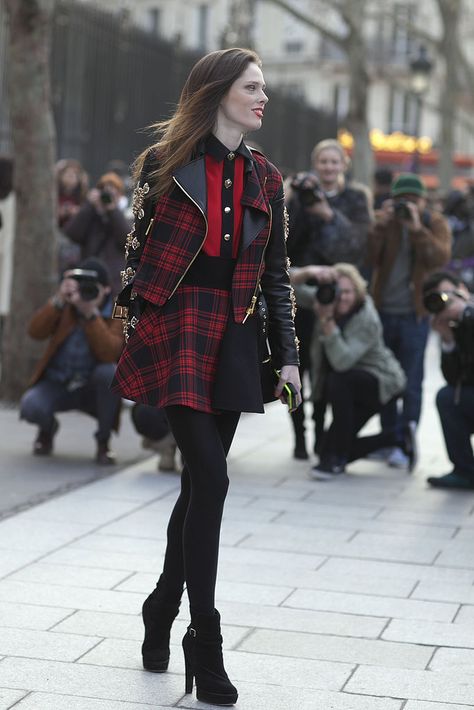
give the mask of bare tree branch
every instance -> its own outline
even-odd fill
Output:
[[[320,33],[324,38],[332,42],[342,49],[344,49],[347,37],[334,32],[327,27],[311,17],[293,7],[290,3],[283,0],[262,0],[281,8],[296,19]]]

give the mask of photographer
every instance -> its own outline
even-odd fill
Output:
[[[319,286],[311,288],[306,285],[300,292],[300,297],[308,307],[312,307],[317,317],[311,348],[312,364],[313,397],[315,401],[325,400],[332,408],[332,422],[323,439],[320,451],[319,464],[313,468],[311,475],[315,480],[327,480],[344,472],[347,463],[366,456],[380,447],[394,443],[394,432],[385,432],[379,435],[358,438],[357,433],[373,415],[380,411],[383,405],[402,392],[405,382],[405,378],[401,368],[392,354],[384,345],[380,321],[370,298],[367,294],[365,281],[353,265],[341,263],[330,269],[334,280],[328,281],[329,272],[313,274],[319,276]],[[297,270],[295,277],[300,277]]]
[[[30,382],[30,388],[25,392],[20,405],[20,418],[38,425],[39,429],[32,451],[37,455],[48,455],[52,452],[54,437],[59,427],[54,413],[78,409],[98,419],[96,462],[101,465],[114,464],[114,458],[109,449],[109,441],[113,427],[117,429],[120,397],[108,389],[115,370],[115,364],[123,347],[123,336],[121,322],[111,319],[112,307],[111,291],[107,268],[99,259],[89,258],[79,264],[79,268],[66,271],[55,295],[33,315],[28,331],[30,336],[38,340],[49,339],[45,353],[37,365]]]
[[[124,184],[120,177],[112,172],[103,175],[99,180],[96,187],[89,191],[86,202],[82,205],[78,212],[64,227],[64,233],[74,242],[81,246],[81,258],[94,257],[99,257],[106,263],[111,275],[111,282],[112,294],[116,295],[122,287],[120,272],[123,267],[123,253],[127,234],[130,228],[129,224],[118,204],[121,197],[124,193]]]
[[[177,447],[175,439],[171,431],[164,409],[153,406],[140,403],[136,403],[131,410],[131,418],[136,431],[142,436],[142,444],[143,448],[155,451],[159,454],[158,470],[165,472],[176,472],[177,468],[175,458]]]
[[[440,477],[431,477],[427,479],[431,486],[440,488],[463,489],[474,489],[474,457],[470,438],[474,431],[474,301],[465,284],[455,275],[444,270],[433,274],[423,284],[424,303],[426,308],[432,315],[431,326],[441,337],[441,369],[448,384],[437,392],[436,402],[449,458],[454,466],[453,471]]]
[[[400,415],[397,411],[397,403],[393,401],[383,410],[381,419],[384,431],[397,431],[399,444],[386,453],[388,465],[399,468],[410,468],[409,462],[402,449],[403,433],[409,430],[415,447],[415,435],[421,411],[424,355],[429,329],[428,319],[423,306],[422,291],[423,281],[430,272],[449,262],[451,234],[447,223],[442,214],[426,209],[426,189],[418,175],[408,173],[399,175],[392,185],[391,196],[376,213],[376,221],[369,233],[369,252],[373,270],[371,289],[375,305],[381,317],[386,345],[391,349],[399,361],[407,377],[407,385],[403,398],[403,408]]]
[[[446,267],[461,279],[472,293],[474,289],[474,221],[472,211],[472,201],[468,195],[458,190],[454,190],[447,195],[444,209],[444,213],[452,231],[452,246],[451,261]]]
[[[328,139],[318,143],[312,151],[311,159],[313,172],[297,174],[291,182],[288,193],[289,235],[287,246],[288,255],[293,266],[322,265],[329,266],[337,262],[350,262],[362,268],[366,258],[367,234],[371,218],[367,196],[364,190],[346,184],[345,175],[348,165],[348,159],[341,145],[336,140]],[[296,312],[295,325],[300,344],[300,374],[310,370],[309,346],[314,325],[314,311],[300,308]],[[292,415],[295,438],[294,457],[303,459],[308,458],[305,439],[304,410],[301,406]],[[317,404],[314,411],[316,442],[320,436],[324,414],[324,405]]]

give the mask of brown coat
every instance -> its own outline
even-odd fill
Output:
[[[416,232],[410,232],[413,254],[411,286],[413,290],[415,309],[418,316],[426,315],[422,300],[422,285],[426,277],[433,271],[446,265],[450,258],[451,250],[451,232],[446,219],[439,213],[432,211],[429,215],[429,227],[423,224],[420,230]],[[383,290],[394,264],[401,243],[402,228],[393,218],[387,225],[374,224],[369,231],[369,257],[373,270],[371,289],[374,302],[377,308],[381,305]]]
[[[78,323],[78,313],[72,306],[67,304],[62,310],[57,308],[50,302],[48,302],[34,314],[28,326],[28,335],[37,340],[50,339],[42,357],[39,361],[30,379],[29,386],[33,385],[41,378],[53,356]],[[99,316],[91,321],[85,321],[83,326],[88,342],[95,357],[101,363],[116,362],[121,354],[124,342],[121,321],[106,319]]]

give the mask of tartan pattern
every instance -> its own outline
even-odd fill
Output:
[[[174,291],[200,249],[206,235],[206,220],[197,204],[201,204],[198,184],[193,202],[192,192],[199,159],[190,164],[187,176],[187,194],[178,186],[155,203],[147,196],[140,206],[141,211],[135,223],[135,236],[139,244],[138,249],[130,249],[125,271],[133,274],[129,283],[116,300],[119,305],[129,306],[137,293],[147,304],[139,320],[130,331],[130,336],[117,367],[113,389],[129,399],[160,407],[176,403],[212,413],[211,396],[220,345],[229,316],[241,324],[261,282],[268,306],[271,324],[278,346],[274,353],[275,364],[299,364],[291,308],[289,279],[286,267],[282,178],[276,168],[262,154],[254,153],[241,202],[244,208],[240,250],[233,276],[231,292],[193,287],[182,284]],[[149,171],[146,167],[139,185],[144,186]],[[180,169],[181,180],[186,179],[186,167]]]
[[[177,404],[212,413],[211,398],[220,346],[229,316],[230,306],[230,291],[182,285],[164,307],[160,308],[152,304],[147,306],[129,340],[119,362],[112,387],[115,391],[132,400],[159,407]]]

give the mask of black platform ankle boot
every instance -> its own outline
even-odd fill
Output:
[[[238,694],[237,690],[230,681],[224,667],[222,651],[222,639],[220,625],[220,615],[216,609],[213,615],[198,614],[192,617],[191,623],[182,642],[184,652],[186,681],[185,688],[185,693],[192,693],[193,681],[195,677],[197,699],[203,702],[218,705],[232,705],[237,702]]]
[[[179,611],[180,600],[171,603],[165,594],[164,585],[160,579],[157,586],[144,602],[142,609],[142,616],[145,627],[145,635],[142,647],[143,666],[146,670],[154,672],[163,672],[167,670],[169,662],[170,651],[169,647],[171,626]]]

